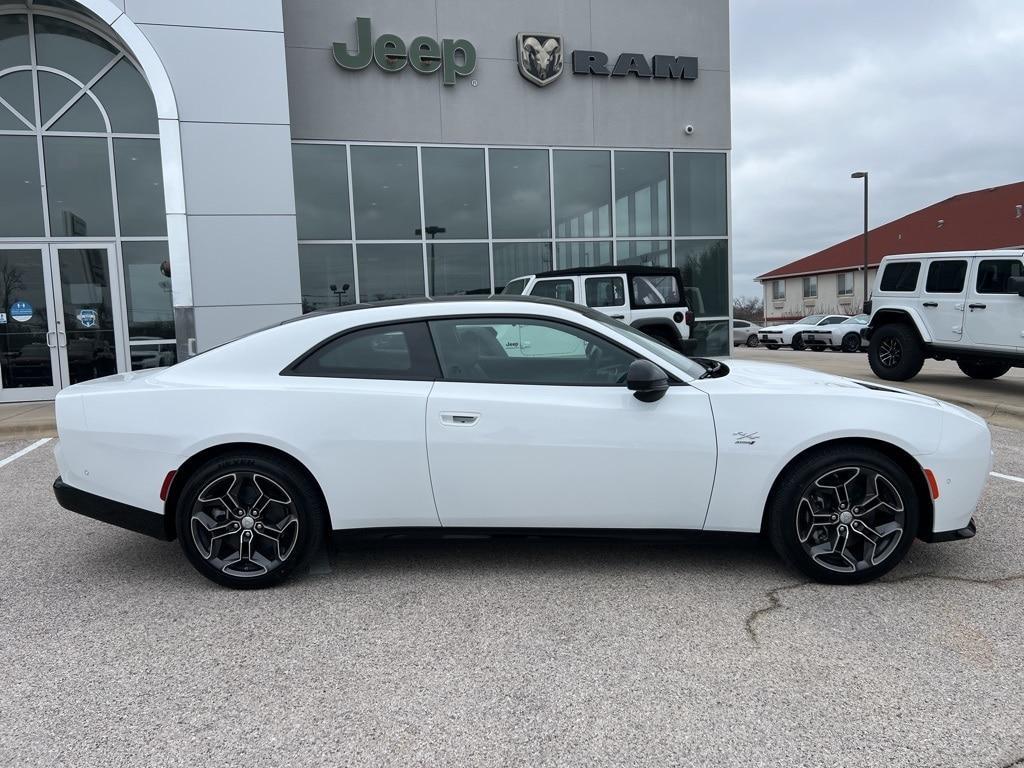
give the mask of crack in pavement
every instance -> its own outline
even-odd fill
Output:
[[[947,576],[930,573],[910,575],[874,582],[873,585],[899,584],[917,580],[932,580],[990,586],[1000,589],[1012,583],[1024,580],[1024,574],[1005,576],[986,579],[958,576]],[[779,594],[815,584],[814,580],[772,588],[763,593],[769,605],[751,611],[745,621],[745,631],[755,646],[761,646],[755,626],[760,619],[784,607]],[[1016,766],[1024,766],[1024,758],[1000,767],[1001,768],[1016,768]],[[872,586],[871,582],[860,586]]]
[[[1001,764],[998,768],[1017,768],[1020,766],[1024,766],[1024,756],[1011,762]]]

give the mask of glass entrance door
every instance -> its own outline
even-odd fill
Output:
[[[128,370],[122,306],[113,245],[90,245],[86,247],[45,246],[17,247],[0,246],[0,298],[4,303],[0,313],[0,371],[3,375],[0,402],[50,399],[63,387]]]

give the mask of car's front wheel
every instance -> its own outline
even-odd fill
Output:
[[[843,338],[841,348],[843,352],[852,353],[859,351],[861,344],[861,336],[857,333],[848,333]]]
[[[279,583],[306,563],[322,542],[326,511],[319,492],[310,478],[290,463],[268,454],[248,452],[215,458],[200,467],[188,479],[179,496],[176,513],[178,539],[188,559],[199,572],[215,582],[234,588],[261,588]]]
[[[758,338],[756,334],[750,334],[746,341],[746,346],[750,348],[754,348],[758,346],[759,342]]]
[[[988,380],[999,378],[1010,370],[1011,365],[1007,363],[1002,363],[997,361],[981,360],[959,360],[957,363],[961,371],[973,379]]]
[[[925,359],[924,350],[914,330],[902,323],[891,323],[878,328],[872,333],[869,349],[869,364],[876,376],[886,380],[903,381],[913,378],[922,369]]]
[[[916,535],[920,505],[913,483],[902,468],[882,452],[862,446],[836,446],[810,455],[781,479],[769,504],[767,526],[772,545],[783,559],[817,581],[840,584],[861,583],[882,576],[902,560]]]
[[[801,334],[798,333],[793,337],[791,346],[793,350],[798,351],[804,351],[806,347]]]

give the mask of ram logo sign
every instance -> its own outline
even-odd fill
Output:
[[[563,70],[563,50],[562,39],[560,35],[519,33],[516,39],[519,67],[521,75],[535,85],[543,87],[557,80]]]

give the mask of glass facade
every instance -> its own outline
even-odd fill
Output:
[[[343,304],[406,297],[498,293],[514,277],[557,268],[627,264],[680,267],[687,287],[688,301],[698,319],[699,353],[727,354],[730,285],[726,153],[655,150],[568,149],[298,142],[293,145],[303,310],[308,311]]]

